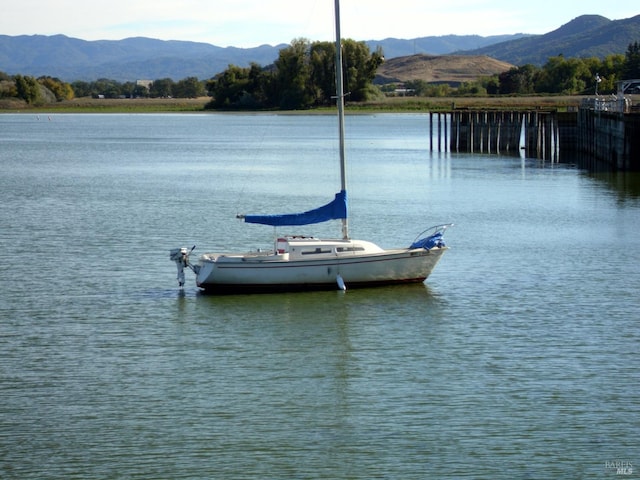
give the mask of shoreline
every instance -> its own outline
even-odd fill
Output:
[[[327,107],[315,109],[294,111],[272,110],[205,110],[204,106],[209,102],[210,96],[190,99],[97,99],[86,97],[46,105],[32,106],[13,100],[0,101],[0,113],[36,113],[40,114],[55,113],[228,113],[272,113],[285,114],[333,113],[336,109]],[[347,112],[354,113],[414,112],[445,111],[456,109],[501,110],[550,109],[564,111],[577,108],[585,96],[555,96],[499,97],[393,97],[378,101],[347,104]]]

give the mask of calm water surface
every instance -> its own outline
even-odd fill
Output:
[[[351,234],[390,247],[408,245],[423,228],[442,222],[456,223],[446,236],[450,249],[425,285],[341,292],[215,297],[199,295],[191,275],[186,290],[179,292],[168,250],[196,244],[198,251],[268,247],[274,234],[270,227],[243,224],[234,218],[237,213],[280,213],[312,208],[331,199],[339,187],[333,116],[223,115],[0,115],[0,319],[0,478],[30,479],[285,478],[369,479],[480,478],[617,478],[616,462],[631,463],[634,479],[640,470],[640,295],[640,190],[637,175],[591,175],[572,165],[543,163],[534,159],[429,152],[427,115],[351,116],[347,117]],[[339,234],[339,225],[333,223],[286,233]]]

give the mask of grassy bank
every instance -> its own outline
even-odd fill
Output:
[[[187,112],[202,112],[206,103],[210,100],[209,96],[193,99],[98,99],[84,97],[52,104],[36,106],[31,106],[21,102],[12,101],[4,103],[0,102],[0,113],[18,112],[51,113],[154,113]]]
[[[430,97],[397,97],[387,98],[380,102],[369,102],[354,108],[371,109],[385,111],[447,111],[460,108],[488,110],[494,109],[507,110],[545,109],[566,111],[567,109],[578,107],[584,97],[580,96],[542,96],[514,97],[509,96],[499,97],[444,97],[440,98]]]
[[[450,110],[454,108],[485,109],[552,109],[565,110],[579,105],[583,97],[579,96],[533,96],[531,97],[450,97],[438,98],[416,97],[403,97],[387,98],[380,101],[348,104],[348,111],[379,112],[409,112]],[[32,106],[13,100],[0,101],[0,113],[32,112],[43,113],[149,113],[176,112],[202,112],[210,97],[202,97],[194,99],[103,99],[81,98],[40,106]]]

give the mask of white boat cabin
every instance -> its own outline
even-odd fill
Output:
[[[334,239],[319,239],[314,237],[296,236],[286,236],[277,238],[275,250],[278,255],[288,255],[289,260],[318,259],[316,258],[369,254],[383,253],[384,250],[371,242],[347,239],[348,240]]]

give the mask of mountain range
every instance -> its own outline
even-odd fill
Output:
[[[62,35],[30,35],[12,36],[0,35],[0,71],[11,75],[52,76],[68,82],[79,80],[89,81],[105,78],[121,81],[168,78],[179,80],[189,77],[210,78],[223,71],[230,65],[247,66],[253,62],[264,66],[271,65],[284,45],[264,45],[253,48],[219,47],[210,44],[184,41],[166,41],[140,37],[117,40],[87,41]],[[604,57],[611,54],[624,54],[629,44],[640,40],[640,15],[622,20],[612,20],[596,15],[583,15],[551,32],[541,35],[516,34],[484,37],[476,35],[431,36],[405,40],[392,38],[365,41],[373,49],[381,47],[387,59],[418,54],[441,55],[449,54],[484,55],[509,64],[520,65],[528,64],[543,65],[549,57],[561,54],[567,57]]]

